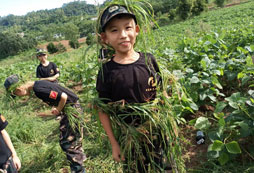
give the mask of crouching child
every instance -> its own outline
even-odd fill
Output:
[[[86,158],[82,146],[83,133],[83,129],[82,124],[80,119],[83,112],[78,100],[79,100],[78,96],[69,90],[63,87],[56,83],[51,82],[46,80],[33,81],[23,82],[19,79],[18,75],[10,75],[5,81],[4,85],[8,93],[14,96],[29,96],[32,90],[36,96],[44,102],[51,106],[53,106],[51,112],[55,115],[61,115],[60,126],[60,145],[62,149],[65,153],[70,164],[71,172],[74,173],[84,173],[85,171],[84,165],[83,165]]]

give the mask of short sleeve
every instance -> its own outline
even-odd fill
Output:
[[[161,86],[162,82],[162,78],[160,72],[159,66],[155,58],[152,54],[149,54],[150,59],[151,57],[151,62],[152,68],[155,74],[154,74],[156,79],[159,85],[160,84]]]
[[[111,89],[109,77],[108,75],[109,75],[105,69],[105,66],[103,69],[105,70],[100,70],[97,77],[96,88],[97,91],[99,95],[99,99],[100,97],[104,103],[108,103],[111,99]]]
[[[1,131],[6,128],[6,127],[8,124],[8,123],[3,115],[0,114],[0,131]]]
[[[42,78],[39,72],[39,66],[37,66],[36,73],[36,77],[38,78]]]
[[[53,64],[53,69],[56,75],[57,74],[59,73],[60,75],[60,70],[59,69],[55,63],[51,63]]]

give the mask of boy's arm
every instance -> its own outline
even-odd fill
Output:
[[[59,102],[57,107],[53,107],[52,109],[52,113],[55,115],[59,115],[60,111],[61,112],[65,105],[68,97],[67,94],[63,93],[61,94],[61,98]]]
[[[14,147],[8,134],[6,130],[4,128],[1,132],[5,142],[10,150],[11,150],[14,164],[17,170],[19,170],[21,167],[21,163],[19,158],[18,157]]]
[[[54,81],[59,77],[59,73],[58,73],[53,76],[45,78],[39,78],[39,80],[43,80]]]
[[[114,160],[118,162],[120,162],[120,161],[125,159],[123,158],[125,157],[121,156],[120,147],[114,136],[111,124],[111,121],[108,115],[105,113],[101,111],[99,111],[99,118],[102,125],[108,137],[112,147],[112,155]]]

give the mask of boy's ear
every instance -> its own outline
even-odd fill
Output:
[[[138,35],[140,31],[140,29],[139,25],[136,25],[135,29],[136,31],[136,35]]]
[[[16,88],[13,92],[13,94],[17,95],[15,94],[19,92],[22,91],[18,88]]]
[[[100,34],[101,42],[105,44],[107,43],[107,39],[106,34],[107,33],[103,32]]]

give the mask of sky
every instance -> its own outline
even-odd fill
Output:
[[[19,15],[24,15],[29,12],[41,10],[57,8],[61,7],[64,3],[67,3],[75,1],[76,0],[0,0],[0,15],[1,17],[6,16],[10,14],[16,15],[21,16]],[[84,0],[88,3],[86,4],[100,4],[104,2],[106,0]]]

